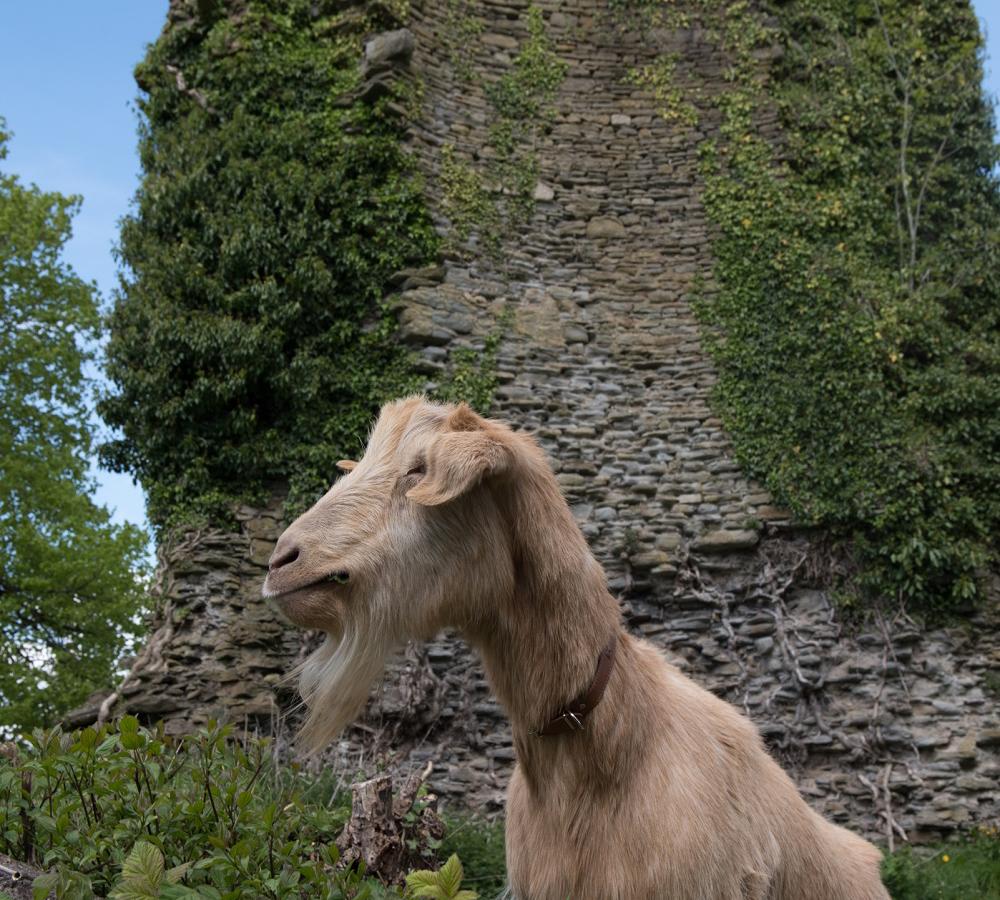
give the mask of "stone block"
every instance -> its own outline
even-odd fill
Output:
[[[538,182],[535,187],[533,193],[534,200],[541,202],[548,202],[553,200],[555,195],[554,189],[550,186],[542,182]]]
[[[751,550],[756,547],[759,541],[759,535],[756,531],[748,530],[720,530],[705,534],[693,541],[691,546],[693,551],[700,553],[721,553],[745,551]]]
[[[639,569],[650,569],[657,566],[669,564],[671,558],[666,552],[654,550],[638,553],[630,558],[632,565]]]
[[[249,557],[251,562],[263,566],[267,565],[274,548],[275,542],[266,540],[256,539],[251,539]]]
[[[361,72],[366,73],[374,69],[391,64],[404,64],[408,62],[412,55],[415,45],[414,34],[408,29],[404,28],[375,35],[365,45]]]
[[[587,224],[586,229],[587,237],[593,239],[617,239],[624,238],[626,234],[626,230],[623,224],[617,219],[599,217],[591,219]]]

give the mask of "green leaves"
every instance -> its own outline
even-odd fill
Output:
[[[15,764],[0,756],[0,851],[51,871],[40,884],[63,898],[109,896],[118,900],[225,898],[232,900],[295,897],[337,899],[392,896],[355,872],[337,871],[338,854],[332,838],[341,831],[350,811],[341,803],[330,804],[330,786],[275,762],[268,741],[235,742],[231,729],[214,727],[178,741],[125,716],[115,731],[104,727],[72,734],[36,731]]]
[[[409,263],[427,261],[437,249],[412,163],[400,148],[398,126],[381,108],[345,100],[357,85],[362,36],[386,23],[315,12],[309,0],[280,4],[254,0],[238,18],[219,17],[201,29],[167,28],[136,72],[146,92],[139,104],[145,119],[140,147],[144,174],[134,213],[122,222],[121,257],[129,269],[111,315],[106,369],[116,389],[101,400],[101,413],[122,435],[102,446],[102,458],[115,469],[135,474],[147,489],[151,517],[157,525],[199,516],[221,521],[234,500],[251,499],[273,481],[290,479],[293,502],[307,502],[329,485],[337,459],[354,455],[380,403],[417,388],[406,352],[393,340],[394,318],[383,298],[389,276]],[[208,101],[214,115],[177,89],[174,67]]]
[[[160,886],[164,879],[165,868],[163,855],[156,847],[146,841],[139,841],[133,847],[122,867],[122,875],[118,884],[108,896],[113,900],[155,900],[159,896]]]
[[[458,856],[453,854],[439,871],[420,870],[406,875],[406,882],[409,895],[415,898],[430,898],[430,900],[477,900],[478,894],[472,891],[460,889],[463,876],[463,869]]]
[[[806,4],[772,4],[770,34],[739,4],[708,16],[735,61],[732,91],[720,98],[722,138],[702,146],[706,209],[718,229],[713,245],[719,291],[697,303],[708,346],[720,369],[717,399],[740,459],[799,520],[824,526],[851,543],[860,568],[855,587],[868,594],[906,600],[914,607],[959,609],[976,599],[986,566],[998,559],[994,535],[1000,526],[1000,197],[991,111],[983,96],[977,21],[967,3],[889,1],[858,6],[851,0],[811,0]],[[758,133],[751,116],[765,92],[781,113],[783,145],[779,159],[770,137]],[[754,53],[760,47],[781,44],[784,51],[763,85]]]
[[[31,727],[82,701],[95,687],[107,685],[141,607],[144,539],[136,528],[112,526],[109,512],[89,499],[94,486],[88,472],[92,431],[88,403],[91,386],[84,374],[97,333],[99,318],[94,287],[81,281],[61,258],[79,200],[22,185],[14,175],[0,174],[0,418],[0,726]],[[5,138],[0,124],[0,159]]]
[[[538,162],[535,148],[545,124],[551,117],[553,100],[569,66],[556,53],[547,35],[541,8],[531,4],[526,12],[528,37],[522,44],[510,67],[499,79],[483,82],[483,90],[493,109],[493,119],[489,133],[490,152],[485,165],[458,158],[453,144],[445,144],[441,149],[440,181],[443,212],[449,220],[451,249],[460,253],[484,253],[499,263],[504,240],[529,219],[534,207],[533,193],[538,179]],[[458,15],[457,0],[451,0],[451,16]],[[464,245],[474,233],[476,239],[473,248]],[[464,78],[472,77],[466,65]],[[454,31],[454,22],[446,31]]]
[[[215,726],[178,740],[165,735],[161,724],[155,730],[142,727],[134,717],[123,717],[116,730],[106,727],[74,733],[35,731],[15,763],[0,755],[0,851],[50,871],[35,883],[44,898],[53,889],[60,900],[91,900],[95,895],[120,900],[248,900],[298,898],[305,900],[383,900],[403,897],[399,889],[380,885],[365,874],[363,866],[344,868],[335,840],[350,815],[349,805],[333,790],[335,778],[319,779],[276,761],[269,740],[236,739],[231,728]],[[468,852],[477,872],[495,885],[503,876],[502,826],[465,822],[454,828],[452,845]],[[461,900],[476,900],[476,893],[460,888],[464,872],[456,854],[437,872],[414,873],[409,880],[409,896]],[[140,738],[143,746],[128,750],[129,738]]]
[[[164,855],[157,847],[147,841],[137,841],[122,866],[121,878],[109,895],[110,900],[157,900],[161,898],[175,898],[179,900],[208,896],[204,893],[180,886],[179,882],[191,868],[191,863],[184,863],[165,871]]]

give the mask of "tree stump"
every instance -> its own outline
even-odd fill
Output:
[[[444,825],[437,812],[437,798],[431,795],[418,799],[419,790],[432,770],[430,762],[425,770],[411,775],[394,798],[392,775],[386,773],[352,786],[352,814],[337,841],[343,862],[350,867],[363,862],[368,873],[387,883],[401,883],[409,870],[431,866],[435,860],[435,843],[443,837]]]
[[[16,900],[33,900],[33,881],[42,874],[40,870],[0,853],[0,895],[6,895]]]

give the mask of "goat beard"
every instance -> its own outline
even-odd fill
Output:
[[[361,713],[368,699],[372,684],[383,674],[387,660],[395,644],[382,622],[377,622],[367,614],[344,616],[339,634],[328,632],[325,642],[303,663],[299,673],[299,693],[309,712],[299,734],[304,744],[315,752],[330,742]]]

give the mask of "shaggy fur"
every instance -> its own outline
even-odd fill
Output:
[[[415,397],[384,407],[363,458],[311,509],[289,527],[275,549],[265,590],[298,625],[326,630],[328,642],[305,664],[299,688],[310,710],[303,735],[314,746],[327,742],[358,714],[389,653],[408,639],[428,638],[445,626],[458,629],[480,651],[492,686],[511,718],[518,760],[508,791],[507,853],[512,892],[525,900],[888,900],[879,876],[880,852],[860,838],[823,820],[803,802],[790,779],[767,754],[753,725],[730,706],[687,679],[649,644],[624,632],[617,604],[568,509],[545,457],[533,439],[461,407],[438,406]],[[541,739],[530,735],[585,689],[593,676],[598,653],[613,634],[617,641],[616,663],[606,693],[581,732]]]

